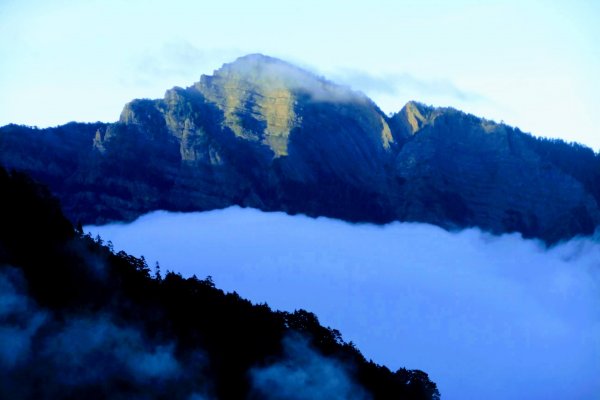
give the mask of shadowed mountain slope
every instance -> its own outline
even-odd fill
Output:
[[[360,221],[383,223],[396,220],[428,222],[450,229],[476,226],[495,233],[516,232],[551,243],[580,234],[591,234],[600,222],[600,158],[587,147],[555,140],[538,139],[510,127],[447,108],[435,108],[411,101],[399,112],[388,118],[367,96],[331,82],[278,59],[256,54],[242,57],[187,88],[169,89],[162,100],[134,100],[125,106],[118,122],[109,124],[68,124],[58,128],[40,129],[11,125],[0,128],[0,164],[28,172],[48,185],[64,204],[67,215],[73,220],[96,224],[111,221],[128,221],[148,211],[158,209],[183,211],[212,209],[236,205]]]
[[[9,173],[0,167],[0,353],[0,399],[229,399],[327,398],[433,400],[440,399],[436,386],[423,371],[400,368],[395,372],[365,359],[352,343],[345,343],[339,331],[321,326],[315,315],[302,309],[291,313],[271,310],[266,304],[252,304],[235,293],[226,293],[216,288],[210,277],[203,280],[194,277],[186,279],[172,272],[162,275],[158,266],[152,274],[143,257],[139,259],[122,252],[115,253],[111,245],[76,230],[62,214],[58,202],[47,190],[20,173]]]

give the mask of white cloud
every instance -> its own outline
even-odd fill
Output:
[[[184,40],[174,40],[149,48],[137,56],[133,64],[135,66],[123,80],[124,85],[144,86],[166,90],[175,85],[184,86],[191,85],[199,80],[201,74],[211,74],[212,70],[220,67],[224,62],[230,62],[239,56],[244,55],[242,51],[231,49],[201,49]]]
[[[341,69],[331,74],[332,81],[343,83],[351,86],[355,89],[361,90],[368,94],[373,95],[381,94],[398,96],[413,92],[418,92],[420,96],[433,97],[445,97],[460,101],[480,101],[484,99],[482,95],[461,89],[447,79],[437,79],[429,80],[421,79],[408,73],[401,73],[371,74],[364,71],[349,69]]]
[[[186,214],[152,213],[129,225],[110,225],[91,229],[136,256],[142,254],[153,264],[158,259],[162,268],[178,271],[184,275],[213,276],[217,286],[279,309],[290,310],[304,308],[317,314],[322,323],[340,330],[346,340],[352,340],[366,356],[393,369],[403,367],[425,370],[438,385],[444,399],[482,398],[493,399],[591,398],[600,391],[600,311],[600,245],[592,239],[577,239],[548,250],[540,243],[512,235],[497,237],[472,229],[453,234],[426,224],[353,225],[338,221],[230,208],[214,212]]]

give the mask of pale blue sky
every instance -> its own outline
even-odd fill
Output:
[[[600,149],[600,129],[594,117],[600,114],[600,1],[418,1],[411,2],[376,0],[365,2],[309,0],[292,2],[266,0],[250,1],[131,1],[4,0],[0,1],[0,126],[12,122],[46,127],[72,121],[115,121],[126,101],[141,97],[160,98],[173,85],[188,86],[224,63],[246,53],[259,52],[291,61],[370,95],[386,113],[399,110],[406,101],[414,99],[438,106],[450,106],[516,126],[540,136],[559,137]]]

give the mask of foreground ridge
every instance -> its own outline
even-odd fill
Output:
[[[440,399],[439,392],[423,371],[402,369],[395,372],[365,359],[352,343],[345,343],[339,331],[321,326],[315,314],[300,309],[292,313],[273,311],[265,304],[254,305],[233,292],[227,294],[216,288],[212,279],[184,278],[170,271],[163,276],[158,265],[152,274],[143,257],[136,258],[123,252],[116,253],[99,237],[94,239],[73,228],[47,190],[20,173],[8,173],[0,167],[0,220],[0,305],[0,378],[0,397],[22,399],[118,398],[177,399],[247,399],[286,398],[285,393],[303,394],[301,398],[316,398],[397,399]],[[298,382],[298,374],[306,377],[306,382]]]

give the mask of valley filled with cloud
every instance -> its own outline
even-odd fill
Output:
[[[116,250],[124,250],[136,256],[144,255],[151,267],[158,261],[162,270],[177,271],[184,276],[212,277],[217,286],[227,291],[235,291],[256,303],[268,303],[272,308],[290,311],[301,308],[314,312],[323,324],[342,331],[345,340],[354,342],[365,356],[394,370],[401,367],[426,370],[438,386],[445,399],[590,398],[600,390],[596,377],[600,375],[600,244],[596,238],[577,238],[549,249],[540,241],[523,239],[517,234],[494,236],[476,229],[451,232],[427,224],[393,223],[385,226],[354,224],[323,218],[311,218],[232,207],[227,209],[202,213],[170,213],[159,211],[144,216],[132,223],[84,227],[90,232],[112,242]]]

